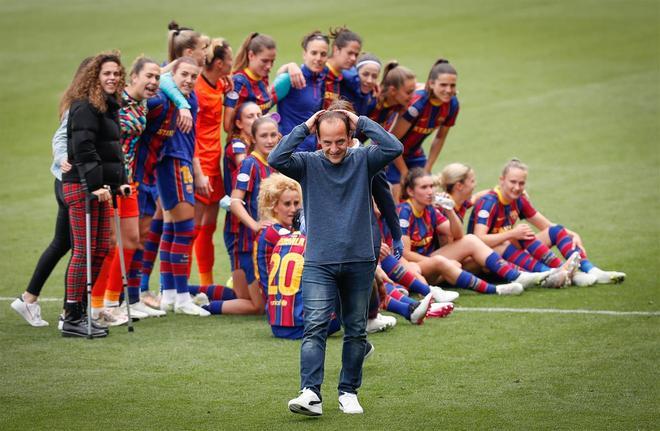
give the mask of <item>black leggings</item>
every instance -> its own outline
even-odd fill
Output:
[[[56,220],[54,236],[51,242],[42,254],[37,264],[27,288],[27,292],[36,296],[39,296],[44,285],[54,268],[60,260],[71,248],[69,214],[68,209],[64,201],[61,181],[56,179],[55,182],[55,195],[58,206],[58,211]]]

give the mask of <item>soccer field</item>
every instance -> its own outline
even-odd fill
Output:
[[[0,132],[0,218],[3,222],[0,234],[0,430],[130,428],[170,430],[233,429],[660,429],[660,269],[660,4],[657,0],[597,1],[478,0],[461,2],[337,1],[319,4],[301,1],[240,2],[128,2],[0,0]],[[446,57],[457,67],[461,112],[434,170],[457,160],[475,167],[480,189],[494,186],[502,165],[514,155],[530,165],[528,191],[535,206],[552,220],[580,233],[593,261],[600,267],[627,272],[625,284],[557,290],[532,289],[519,297],[491,297],[461,291],[458,308],[448,319],[431,319],[415,328],[402,319],[391,331],[369,336],[377,351],[365,365],[360,399],[366,414],[350,418],[338,412],[335,389],[340,365],[341,339],[334,337],[328,343],[323,418],[311,419],[290,415],[285,404],[298,390],[298,343],[273,339],[263,318],[222,316],[203,319],[173,315],[137,323],[133,335],[114,327],[107,340],[62,339],[55,326],[61,303],[45,301],[42,306],[49,328],[31,328],[10,309],[8,299],[24,291],[38,256],[51,238],[56,208],[52,188],[50,140],[58,124],[57,102],[82,57],[105,49],[120,48],[127,66],[141,52],[161,61],[165,56],[167,22],[172,19],[209,35],[226,37],[236,50],[250,30],[272,35],[278,43],[277,65],[301,59],[300,39],[307,31],[345,24],[363,36],[363,49],[413,68],[422,82],[435,58]],[[62,298],[64,261],[48,280],[43,297]],[[230,273],[219,228],[215,279],[226,280]],[[615,313],[566,312],[556,310],[603,310]]]

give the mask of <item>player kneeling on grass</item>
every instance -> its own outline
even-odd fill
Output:
[[[523,261],[530,265],[536,265],[547,268],[556,268],[562,265],[561,261],[548,247],[556,246],[564,258],[569,259],[575,255],[579,256],[579,270],[572,277],[572,283],[579,286],[591,285],[597,283],[602,284],[619,283],[625,279],[625,273],[612,271],[603,271],[588,260],[581,238],[578,234],[552,222],[534,208],[529,200],[524,194],[528,171],[527,166],[518,159],[512,159],[505,166],[499,181],[499,185],[477,201],[470,219],[468,230],[480,238],[488,245],[501,253],[504,257],[523,266]],[[519,219],[526,219],[540,231],[535,235],[530,226],[524,223],[517,223]]]
[[[259,232],[255,256],[260,287],[266,300],[266,314],[274,336],[279,338],[296,339],[302,338],[304,329],[303,308],[303,293],[302,276],[306,238],[299,230],[299,213],[302,197],[300,186],[297,182],[280,174],[276,174],[263,181],[259,196],[260,210],[263,219],[274,222]],[[335,315],[330,322],[329,335],[341,329],[339,322]]]

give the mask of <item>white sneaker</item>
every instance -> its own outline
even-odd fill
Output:
[[[92,319],[99,325],[102,326],[119,326],[124,325],[128,323],[128,316],[120,311],[117,306],[112,308],[107,308],[103,309],[98,313],[98,317]]]
[[[174,305],[174,312],[177,314],[182,314],[198,316],[202,317],[206,317],[210,316],[210,312],[202,308],[195,304],[191,301],[186,301],[185,303]]]
[[[205,293],[201,292],[203,293],[199,293],[194,297],[193,302],[197,305],[201,307],[205,305],[209,305],[210,303],[208,296]]]
[[[169,302],[165,301],[161,294],[159,304],[159,309],[166,312],[170,311],[174,311],[175,302]]]
[[[140,295],[140,299],[144,304],[153,309],[160,309],[160,296],[156,296],[153,292],[149,291],[145,291],[147,292],[142,292]]]
[[[520,276],[513,281],[520,284],[524,287],[522,288],[527,288],[540,285],[553,273],[552,271],[536,272],[530,272],[520,271]]]
[[[566,286],[570,284],[571,278],[569,272],[561,267],[551,270],[549,275],[541,282],[541,286],[547,288],[561,288]]]
[[[578,269],[581,261],[581,257],[578,251],[575,251],[569,256],[561,267],[567,271],[571,279]]]
[[[435,302],[453,302],[460,296],[458,292],[444,290],[437,286],[429,286]]]
[[[11,308],[13,309],[22,317],[33,327],[44,327],[49,326],[49,323],[41,318],[41,310],[38,301],[33,303],[29,303],[25,302],[21,296],[13,301],[11,304]]]
[[[143,303],[144,302],[139,301],[138,303],[130,304],[131,316],[134,317],[138,317],[134,315],[138,312],[143,313],[147,315],[147,317],[158,317],[165,316],[167,313],[161,310],[152,308]]]
[[[427,313],[426,317],[433,317],[442,318],[447,316],[452,313],[455,307],[453,303],[434,303],[431,304]]]
[[[389,326],[387,321],[379,318],[380,314],[375,318],[373,319],[368,319],[367,323],[366,328],[367,333],[373,333],[382,331],[386,330]]]
[[[391,328],[397,325],[397,320],[394,316],[384,315],[378,313],[377,318],[381,320],[382,321],[384,321],[388,328]]]
[[[615,284],[623,282],[625,280],[626,274],[622,272],[612,271],[606,271],[599,269],[601,268],[593,267],[588,273],[596,278],[598,284]]]
[[[523,286],[519,283],[515,282],[496,286],[496,291],[498,295],[518,295],[523,294],[524,290]]]
[[[581,287],[591,286],[597,283],[597,278],[595,275],[581,271],[577,271],[572,278],[572,284],[576,286]]]
[[[364,413],[363,409],[359,402],[356,394],[349,393],[343,392],[339,397],[339,407],[342,412],[348,414],[360,414]]]
[[[413,324],[418,325],[422,324],[425,318],[427,313],[430,306],[431,301],[433,298],[433,293],[431,292],[425,296],[419,304],[413,311],[410,316],[410,322]]]
[[[140,304],[139,301],[138,303],[130,305],[130,311],[131,319],[136,319],[138,320],[147,318],[151,316],[145,311],[140,310],[139,306],[136,307],[135,305]],[[125,301],[121,306],[117,307],[118,312],[128,315]]]
[[[288,402],[288,407],[291,412],[308,416],[318,416],[322,415],[322,402],[316,393],[310,389],[305,388],[300,391],[299,397],[293,399]]]

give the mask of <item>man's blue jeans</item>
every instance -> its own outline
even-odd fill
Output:
[[[356,393],[361,384],[362,368],[366,345],[366,328],[368,307],[376,263],[377,262],[354,262],[338,264],[321,264],[305,263],[302,277],[304,321],[304,333],[301,348],[301,388],[309,388],[321,396],[321,386],[324,376],[324,365],[326,342],[328,334],[328,328],[338,295],[340,307],[336,310],[344,327],[344,335],[342,357],[342,367],[338,388],[340,392]]]

